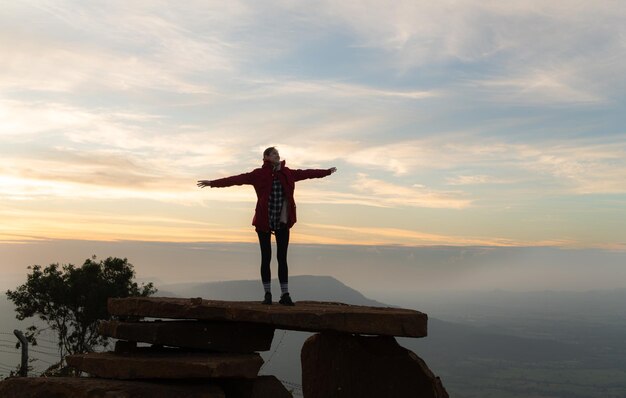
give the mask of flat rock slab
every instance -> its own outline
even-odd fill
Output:
[[[94,376],[118,379],[182,379],[205,378],[255,378],[264,360],[257,354],[234,354],[220,353],[186,352],[175,349],[156,349],[145,347],[132,352],[123,354],[110,352],[71,355],[66,357],[68,365]]]
[[[51,377],[47,378],[39,377],[18,377],[9,379],[0,382],[0,397],[7,398],[131,398],[225,398],[225,394],[220,387],[212,383],[188,383],[180,384],[157,382],[148,382],[126,381],[81,377]]]
[[[266,325],[224,322],[186,321],[138,322],[101,321],[99,325],[99,334],[123,340],[148,343],[158,345],[188,348],[205,349],[223,352],[240,353],[249,353],[257,351],[266,351],[270,350],[275,328]]]
[[[412,310],[393,308],[359,306],[336,303],[309,301],[298,301],[294,307],[278,305],[264,305],[259,302],[226,301],[176,298],[144,297],[133,297],[131,298],[110,298],[108,302],[108,310],[110,314],[122,317],[143,317],[241,322],[263,324],[279,329],[315,332],[326,332],[331,331],[348,333],[410,337],[423,337],[427,335],[427,314]]]

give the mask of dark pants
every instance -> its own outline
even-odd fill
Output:
[[[289,228],[284,227],[275,231],[276,242],[277,246],[278,274],[280,283],[288,283],[288,276],[287,253],[289,241]],[[271,256],[271,233],[267,232],[257,231],[261,252],[261,276],[262,282],[267,283],[271,281],[271,272],[270,268]]]

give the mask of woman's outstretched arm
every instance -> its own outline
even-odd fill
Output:
[[[293,175],[295,181],[298,181],[306,179],[315,178],[322,178],[334,173],[337,171],[336,167],[333,167],[329,169],[300,169],[292,170]]]
[[[236,185],[253,184],[253,173],[252,172],[248,173],[244,173],[239,175],[213,180],[197,180],[197,186],[201,188],[208,187],[214,188],[215,187],[227,187]]]

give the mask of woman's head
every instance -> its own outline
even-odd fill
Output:
[[[274,147],[269,147],[263,151],[263,158],[264,160],[268,160],[277,165],[280,161],[280,156],[278,150]]]

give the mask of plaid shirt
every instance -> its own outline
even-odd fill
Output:
[[[278,178],[276,177],[273,179],[272,190],[269,197],[269,218],[270,230],[275,231],[280,227],[280,219],[282,207],[284,200],[284,194],[282,186]]]

